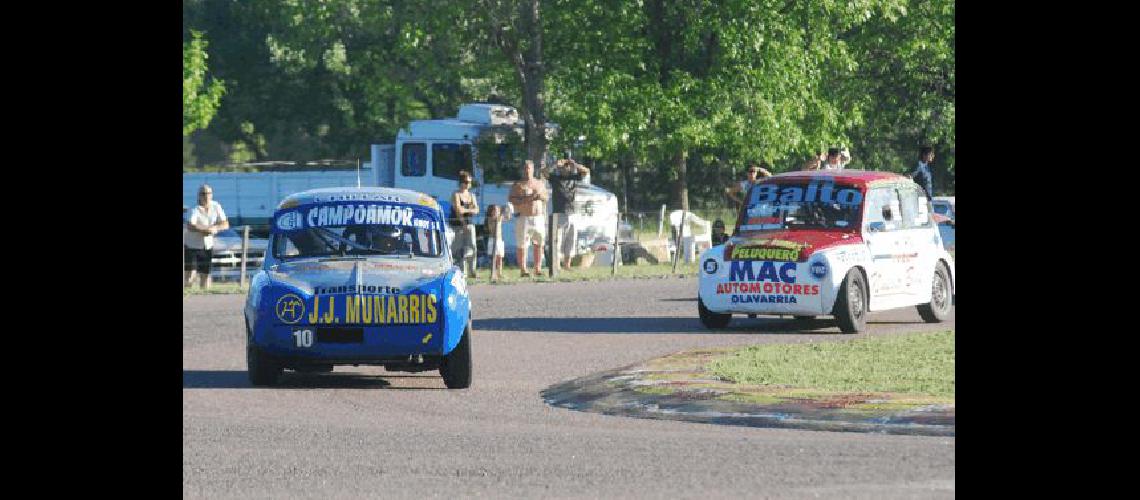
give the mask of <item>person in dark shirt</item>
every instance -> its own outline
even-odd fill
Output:
[[[918,164],[910,174],[913,180],[922,187],[926,193],[928,199],[933,199],[934,194],[933,177],[930,166],[933,162],[935,157],[934,153],[931,147],[927,146],[920,147],[920,159]]]
[[[561,241],[559,251],[560,257],[554,259],[556,267],[560,262],[565,269],[570,269],[570,263],[576,249],[576,230],[569,221],[569,215],[575,210],[573,205],[577,187],[590,173],[589,169],[569,158],[556,161],[555,168],[547,172],[547,177],[550,182],[552,191],[552,213],[558,214],[555,230]]]
[[[724,221],[718,218],[714,222],[712,226],[711,243],[713,246],[720,245],[726,242],[729,237],[725,232],[725,225]]]

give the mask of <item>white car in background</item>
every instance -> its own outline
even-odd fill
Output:
[[[948,217],[953,221],[955,218],[955,196],[935,196],[932,201],[932,206],[935,213]]]

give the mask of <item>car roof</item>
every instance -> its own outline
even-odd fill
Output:
[[[427,199],[431,199],[434,207],[434,199],[420,192],[406,189],[382,187],[335,187],[311,189],[289,195],[278,204],[277,209],[282,209],[304,204],[346,201],[342,199],[335,199],[344,196],[351,196],[361,201],[386,201],[411,204],[422,204]]]
[[[785,181],[794,182],[801,182],[819,178],[829,178],[836,182],[863,187],[876,181],[905,180],[910,179],[905,176],[891,172],[856,170],[829,170],[795,171],[782,173],[760,180],[765,182],[770,180],[780,183]]]

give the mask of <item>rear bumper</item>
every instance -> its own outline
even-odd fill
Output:
[[[831,314],[824,309],[824,300],[822,292],[811,294],[795,294],[767,293],[761,288],[758,292],[733,290],[720,293],[706,293],[702,290],[700,297],[706,308],[712,312],[723,313],[790,315],[820,315]]]
[[[362,328],[363,334],[360,343],[321,342],[316,330],[320,326],[273,323],[255,333],[252,343],[264,353],[279,360],[301,363],[330,364],[383,364],[387,362],[406,360],[408,356],[419,355],[426,357],[435,357],[444,355],[444,339],[439,324],[421,325],[366,326],[354,325],[344,325],[355,328]],[[312,330],[313,341],[311,347],[300,347],[294,332],[305,329]]]

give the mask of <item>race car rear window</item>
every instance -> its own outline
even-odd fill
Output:
[[[295,258],[341,256],[395,255],[411,255],[427,257],[439,257],[442,252],[441,236],[439,231],[420,228],[403,228],[395,226],[380,226],[353,225],[314,228],[287,234],[280,233],[274,235],[273,248],[275,258]]]
[[[782,183],[762,182],[752,187],[748,194],[748,201],[741,216],[741,231],[792,229],[830,229],[851,230],[858,227],[863,197],[861,190],[856,187],[836,184],[829,179],[824,178],[805,183]]]
[[[428,205],[395,202],[359,201],[347,201],[340,203],[324,203],[308,204],[276,211],[273,221],[273,255],[278,258],[297,258],[323,256],[409,255],[436,257],[442,254],[442,232],[444,228],[438,209]]]

